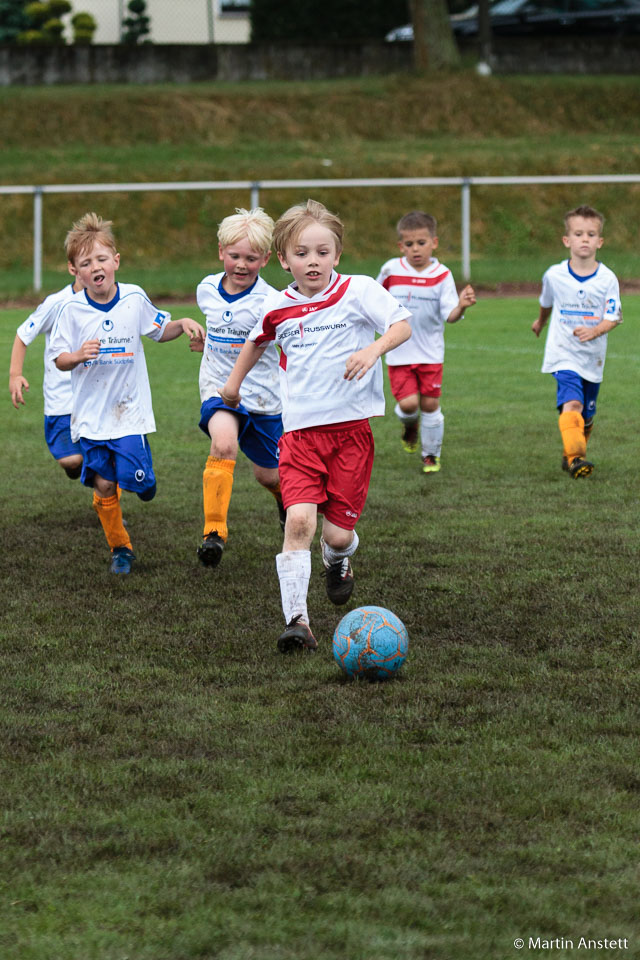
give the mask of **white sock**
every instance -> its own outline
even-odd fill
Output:
[[[422,457],[432,455],[438,457],[440,456],[442,446],[444,430],[444,417],[441,410],[439,409],[431,413],[423,412],[422,416],[421,431]]]
[[[304,622],[308,624],[307,599],[308,588],[311,572],[311,555],[310,550],[285,551],[276,556],[276,563],[280,586],[282,606],[286,624],[289,624],[293,617],[299,615]]]
[[[355,529],[353,532],[353,538],[349,546],[340,551],[332,547],[322,538],[320,539],[323,561],[326,566],[336,563],[347,557],[351,557],[357,550],[359,542],[359,538]]]
[[[415,423],[419,418],[420,414],[419,410],[412,413],[407,413],[403,411],[397,403],[394,409],[395,415],[400,419],[403,424]]]

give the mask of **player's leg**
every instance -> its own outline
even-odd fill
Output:
[[[220,561],[228,535],[228,513],[232,490],[238,448],[239,418],[228,410],[215,407],[213,413],[208,417],[203,403],[203,415],[207,419],[206,428],[211,440],[210,451],[203,473],[203,494],[204,518],[203,539],[198,551],[198,558],[204,566],[217,566]]]
[[[440,406],[440,401],[442,382],[442,364],[424,364],[419,367],[418,373],[420,388],[420,405],[422,413],[421,424],[421,452],[424,474],[430,474],[440,471],[440,461],[444,430],[444,418]]]
[[[559,412],[558,424],[563,444],[563,469],[567,469],[572,478],[587,477],[593,470],[593,464],[586,460],[586,444],[583,413],[584,405],[584,382],[580,376],[573,371],[565,370],[553,373],[557,383],[557,408]]]
[[[353,591],[355,583],[351,560],[358,547],[359,540],[355,528],[366,501],[373,462],[374,450],[373,437],[367,421],[358,426],[327,434],[325,456],[328,469],[327,502],[322,508],[324,516],[321,543],[322,557],[326,575],[326,589],[329,599],[337,606],[347,602]]]
[[[403,448],[407,453],[414,453],[418,448],[418,439],[420,419],[420,400],[418,379],[414,367],[409,365],[388,365],[389,376],[391,391],[396,401],[394,412],[402,424],[402,431],[401,440]]]
[[[282,606],[286,627],[278,639],[278,650],[283,653],[299,651],[316,651],[317,643],[310,629],[307,605],[307,598],[311,569],[311,556],[310,549],[317,525],[317,504],[301,502],[290,505],[287,510],[284,540],[282,552],[276,556],[276,565],[279,581]]]
[[[82,466],[82,454],[79,443],[72,441],[70,431],[70,414],[54,416],[45,416],[44,423],[45,440],[51,453],[70,479],[77,479],[81,476]]]
[[[106,539],[111,551],[110,571],[119,574],[128,574],[135,558],[128,533],[123,524],[114,458],[110,449],[105,445],[81,439],[83,454],[82,483],[93,488],[93,507],[98,516]]]
[[[283,502],[278,468],[279,464],[278,442],[282,434],[282,420],[280,415],[265,415],[250,413],[239,434],[239,444],[242,451],[252,463],[255,479],[271,493],[276,502],[281,530],[285,530],[286,513]]]

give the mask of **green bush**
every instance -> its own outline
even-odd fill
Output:
[[[89,44],[93,41],[93,36],[97,27],[96,21],[92,15],[86,12],[79,12],[74,15],[71,20],[73,31],[73,44]]]

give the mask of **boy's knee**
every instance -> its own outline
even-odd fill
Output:
[[[136,492],[139,499],[145,502],[151,501],[155,497],[157,489],[157,486],[154,482],[154,485],[141,492]]]

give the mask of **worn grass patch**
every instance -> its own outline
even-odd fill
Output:
[[[274,652],[282,621],[274,560],[281,540],[274,506],[240,459],[231,506],[229,547],[218,570],[202,570],[194,557],[201,530],[201,473],[208,446],[198,430],[197,360],[182,341],[146,347],[159,432],[152,442],[160,492],[151,505],[126,495],[122,502],[140,565],[125,581],[108,576],[107,550],[86,489],[67,480],[48,455],[41,433],[40,358],[34,344],[26,361],[32,387],[25,410],[2,406],[4,496],[0,505],[3,599],[0,615],[0,774],[3,786],[0,893],[0,951],[4,960],[346,960],[490,960],[513,956],[514,937],[628,938],[630,953],[638,945],[637,848],[640,777],[637,750],[639,556],[635,441],[628,428],[638,375],[638,298],[626,299],[624,326],[612,333],[591,453],[597,468],[589,481],[572,482],[561,471],[552,379],[539,374],[542,346],[529,331],[538,308],[533,300],[484,300],[448,333],[443,406],[447,424],[441,474],[425,479],[416,458],[402,452],[394,415],[373,422],[378,452],[355,565],[357,587],[351,606],[371,601],[395,610],[410,630],[410,656],[398,679],[386,684],[346,683],[332,660],[329,641],[340,613],[327,602],[315,546],[309,610],[322,649],[314,659],[285,659]],[[21,311],[4,311],[0,331],[5,364]]]

